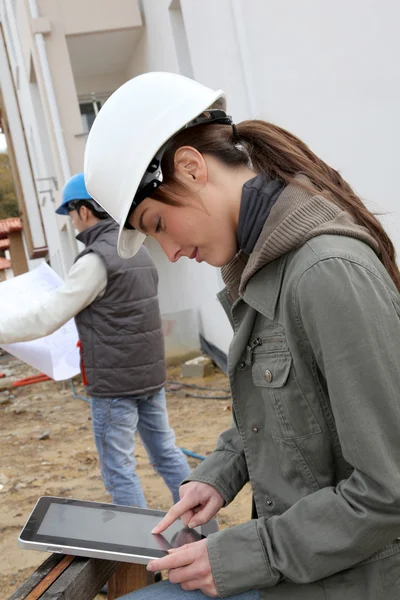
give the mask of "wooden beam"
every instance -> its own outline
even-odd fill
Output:
[[[114,600],[120,596],[148,585],[155,582],[154,574],[146,572],[146,566],[91,558],[52,554],[8,600],[92,600],[108,581],[108,600]]]
[[[76,557],[69,555],[65,555],[62,559],[44,578],[28,595],[25,600],[38,600],[42,595],[52,584],[68,567],[74,559]]]
[[[118,567],[108,582],[108,600],[115,600],[121,596],[135,590],[141,589],[154,582],[154,575],[146,570],[146,566],[140,564],[120,563]]]
[[[89,558],[76,557],[67,570],[63,572],[60,576],[40,598],[40,600],[92,600],[109,579],[118,567],[120,562]]]
[[[59,563],[63,559],[63,555],[52,554],[52,555],[48,557],[24,583],[14,593],[8,600],[25,600],[29,594]]]

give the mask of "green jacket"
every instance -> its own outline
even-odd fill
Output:
[[[221,435],[215,451],[194,472],[189,479],[213,484],[228,504],[249,480],[253,491],[253,517],[249,522],[215,533],[208,538],[208,552],[219,596],[224,597],[258,587],[264,600],[394,600],[400,598],[400,503],[400,296],[374,250],[358,234],[356,225],[343,235],[330,233],[333,219],[325,217],[325,226],[310,226],[297,247],[255,268],[237,295],[225,289],[220,297],[235,331],[229,354],[229,374],[232,392],[234,421],[232,428]],[[265,230],[259,248],[265,248]],[[307,197],[305,206],[316,198]]]

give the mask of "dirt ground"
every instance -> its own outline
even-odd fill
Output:
[[[97,455],[92,436],[89,404],[73,397],[68,383],[51,381],[5,390],[11,382],[38,373],[9,355],[0,355],[0,371],[6,375],[0,382],[0,600],[6,600],[11,594],[48,555],[44,553],[18,549],[17,537],[38,497],[42,495],[51,495],[106,502],[111,500],[103,486],[98,465]],[[230,426],[231,416],[229,400],[198,399],[185,396],[181,389],[167,395],[170,422],[175,431],[178,445],[205,456],[212,451],[219,433]],[[143,448],[138,441],[136,452],[139,474],[149,507],[166,510],[171,506],[170,494],[164,483],[150,466]],[[219,517],[219,528],[230,526],[248,519],[250,514],[250,490],[246,487],[230,506],[222,510]],[[169,367],[167,379],[215,388],[228,388],[226,377],[216,369],[213,375],[203,379],[181,379],[179,367]],[[86,395],[77,378],[76,390],[79,395]],[[198,464],[198,460],[189,458],[189,464],[193,468]],[[200,395],[209,392],[194,391]]]

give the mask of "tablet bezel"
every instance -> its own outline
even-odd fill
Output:
[[[22,547],[52,552],[61,552],[75,555],[78,551],[80,556],[98,556],[124,560],[129,562],[129,556],[137,562],[140,557],[144,562],[165,556],[168,551],[141,547],[133,545],[129,546],[119,544],[103,543],[95,541],[82,539],[51,536],[37,533],[50,506],[53,503],[122,512],[155,516],[162,518],[166,513],[162,511],[95,502],[49,496],[44,496],[39,498],[18,538],[18,544]],[[195,529],[205,536],[218,529],[215,521]]]

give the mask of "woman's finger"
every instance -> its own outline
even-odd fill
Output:
[[[209,501],[202,507],[195,511],[193,511],[194,513],[188,524],[188,527],[193,528],[204,524],[211,520],[220,509],[223,503],[223,499],[219,495],[209,499]]]
[[[157,571],[175,569],[186,566],[192,563],[195,557],[195,551],[190,547],[199,542],[192,544],[187,544],[176,549],[178,551],[174,553],[170,553],[166,556],[159,559],[156,559],[147,564],[146,570],[150,571]]]
[[[194,508],[193,503],[196,502],[190,495],[186,495],[173,506],[171,508],[163,518],[153,529],[151,533],[156,534],[161,533],[167,529],[171,525],[179,518],[189,511]]]
[[[181,520],[186,527],[191,520],[193,516],[196,511],[196,508],[192,510],[189,510],[181,516]]]

